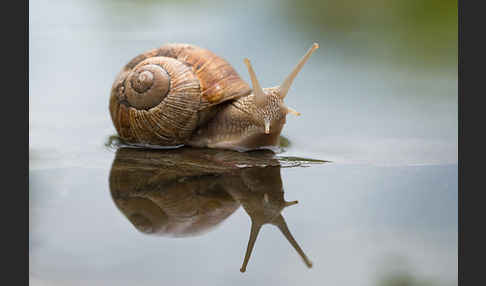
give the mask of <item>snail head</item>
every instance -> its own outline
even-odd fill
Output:
[[[254,99],[256,105],[259,110],[263,110],[264,115],[263,118],[264,134],[270,134],[272,128],[281,129],[285,120],[285,115],[290,113],[299,117],[300,113],[285,105],[283,101],[287,94],[295,78],[313,52],[320,46],[316,43],[314,43],[283,82],[280,86],[262,89],[257,78],[249,59],[245,58],[244,62],[247,67],[250,77],[252,83]],[[274,124],[278,124],[279,121],[281,126],[273,126]],[[279,116],[275,116],[275,114],[284,115],[283,117]],[[276,118],[280,119],[284,120],[272,120]]]

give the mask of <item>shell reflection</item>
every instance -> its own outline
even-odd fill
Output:
[[[109,181],[112,198],[118,208],[139,231],[146,234],[177,237],[200,235],[214,228],[237,210],[241,204],[251,220],[250,236],[241,271],[245,271],[259,231],[264,224],[276,225],[302,258],[309,268],[312,264],[290,232],[281,213],[284,208],[297,203],[285,201],[280,171],[280,163],[271,151],[259,151],[242,153],[238,152],[206,149],[182,148],[171,150],[148,150],[125,148],[119,148],[111,169]]]

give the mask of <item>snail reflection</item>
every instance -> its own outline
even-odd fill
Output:
[[[170,150],[146,150],[127,148],[122,148],[117,150],[115,159],[112,166],[109,179],[112,198],[116,206],[137,229],[144,234],[177,237],[200,235],[212,229],[229,217],[241,206],[251,218],[250,234],[241,272],[245,271],[261,227],[265,224],[271,224],[277,227],[298,253],[309,268],[313,265],[292,235],[281,213],[284,208],[296,204],[298,201],[285,201],[280,171],[280,163],[271,151],[259,151],[243,153],[231,151],[185,148]]]

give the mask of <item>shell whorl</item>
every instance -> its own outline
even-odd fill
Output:
[[[137,66],[130,74],[126,82],[126,91],[125,95],[129,105],[137,109],[149,109],[159,104],[165,97],[169,91],[170,83],[170,77],[166,70],[159,65],[150,63],[148,64],[143,64]]]
[[[124,71],[118,76],[117,81],[119,86],[112,89],[112,97],[110,101],[110,108],[113,122],[120,136],[129,142],[141,144],[175,145],[183,144],[186,138],[190,136],[197,123],[197,113],[200,103],[200,88],[199,81],[190,68],[176,59],[165,57],[150,57],[137,64],[133,69]]]
[[[251,93],[251,89],[247,83],[242,80],[228,62],[208,50],[193,45],[183,44],[168,44],[156,49],[151,50],[139,55],[126,64],[116,78],[111,90],[110,105],[110,112],[113,123],[120,137],[130,143],[170,146],[185,144],[197,127],[207,121],[214,114],[215,106],[225,101],[245,96]]]

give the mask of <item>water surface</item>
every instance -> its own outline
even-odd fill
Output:
[[[288,285],[442,285],[457,285],[457,65],[449,59],[435,65],[436,61],[405,65],[397,57],[414,58],[414,54],[380,54],[370,39],[363,37],[363,33],[379,36],[381,29],[349,32],[331,31],[301,17],[287,21],[293,6],[285,1],[250,1],[249,5],[215,1],[37,1],[29,2],[29,152],[29,264],[31,285],[229,285],[269,284]],[[263,86],[278,85],[314,41],[320,45],[295,81],[286,100],[287,104],[303,114],[299,117],[288,117],[283,134],[291,143],[283,153],[256,155],[200,150],[185,157],[184,152],[129,150],[105,146],[115,131],[108,114],[109,90],[116,74],[133,56],[168,42],[188,42],[208,48],[227,59],[245,80],[250,81],[242,58],[250,58]],[[312,265],[310,269],[275,224],[265,223],[260,230],[245,272],[240,272],[250,235],[252,217],[274,222],[279,215],[283,217],[290,232]],[[288,202],[296,201],[300,203],[282,208]]]

